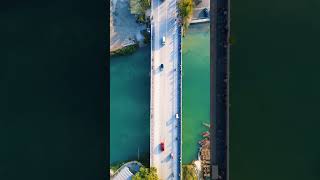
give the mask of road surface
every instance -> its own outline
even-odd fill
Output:
[[[179,43],[179,36],[177,4],[176,0],[152,0],[151,5],[152,12],[151,29],[151,60],[151,94],[150,147],[150,166],[156,167],[159,178],[164,180],[171,179],[180,179],[180,147],[180,124],[177,122],[181,120],[181,103],[179,96],[181,96],[179,87],[180,69],[180,65],[179,60],[180,56]],[[162,152],[160,145],[163,141],[165,150]],[[165,37],[165,44],[162,43],[162,38]],[[161,64],[163,64],[164,69],[160,69]],[[180,118],[175,118],[177,113]]]

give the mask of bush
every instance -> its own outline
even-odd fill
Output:
[[[148,168],[141,167],[137,173],[132,177],[132,180],[159,180],[159,179],[156,172],[157,171],[156,168],[152,167],[150,169]]]
[[[130,45],[123,48],[110,53],[111,56],[121,55],[119,56],[128,55],[134,53],[138,48],[138,44],[132,44],[134,45]]]
[[[191,19],[193,11],[194,5],[193,0],[180,0],[178,4],[179,14],[182,20],[183,25],[184,29],[184,33],[188,28],[189,24],[189,20]]]
[[[193,165],[184,165],[182,166],[183,170],[183,174],[182,172],[183,178],[181,179],[186,180],[197,180],[197,175],[194,169]]]
[[[142,30],[141,32],[144,37],[144,43],[147,44],[149,43],[151,38],[151,34],[146,31],[148,30]]]
[[[145,11],[151,7],[151,0],[139,0],[139,3],[143,11]]]

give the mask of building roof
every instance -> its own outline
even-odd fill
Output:
[[[133,175],[130,171],[128,167],[124,167],[119,173],[117,173],[113,179],[114,180],[131,180]]]

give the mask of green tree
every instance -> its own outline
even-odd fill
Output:
[[[183,178],[181,179],[186,180],[197,180],[197,175],[193,166],[194,165],[183,165],[183,174],[182,172]]]
[[[190,21],[192,16],[194,5],[193,0],[180,0],[178,4],[179,12],[180,16],[182,19],[182,21],[184,30],[183,34],[187,30],[189,25],[189,21]]]
[[[156,168],[152,167],[150,169],[148,168],[141,167],[137,173],[132,177],[132,180],[159,180],[159,179],[156,172],[157,172]]]
[[[139,0],[139,3],[142,8],[144,11],[150,8],[151,6],[151,0]]]

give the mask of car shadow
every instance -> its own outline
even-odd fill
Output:
[[[163,151],[161,151],[161,146],[159,143],[154,149],[154,151],[153,149],[154,154],[159,154]]]

